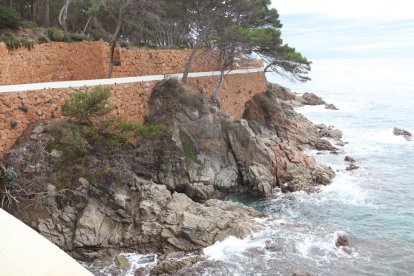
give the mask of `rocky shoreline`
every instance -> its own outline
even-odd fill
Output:
[[[55,137],[50,130],[52,122],[42,122],[31,126],[19,140],[3,161],[1,186],[3,197],[4,208],[77,259],[86,262],[100,262],[106,258],[112,258],[122,252],[159,253],[168,256],[197,251],[231,236],[242,238],[263,228],[256,218],[263,218],[264,214],[242,204],[223,200],[228,195],[246,194],[260,198],[272,197],[278,188],[283,192],[303,191],[316,193],[319,185],[328,185],[336,174],[332,169],[317,163],[313,158],[304,154],[305,148],[336,153],[339,149],[323,138],[328,137],[343,145],[341,131],[323,125],[315,125],[294,110],[295,106],[306,104],[326,104],[321,98],[308,93],[300,97],[287,89],[276,85],[269,85],[268,91],[253,97],[246,105],[242,119],[236,119],[221,111],[208,98],[171,78],[162,82],[154,88],[149,104],[149,113],[146,124],[163,124],[167,130],[163,135],[155,140],[136,137],[125,144],[108,149],[97,149],[82,162],[62,165],[62,152],[47,149],[48,142]],[[137,271],[136,275],[171,273],[200,260],[199,255],[168,262],[169,258],[160,261],[153,271]],[[63,176],[59,174],[62,170],[70,173]],[[119,262],[119,267],[128,268]]]

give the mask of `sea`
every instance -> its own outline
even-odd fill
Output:
[[[296,109],[314,122],[334,126],[343,131],[346,144],[338,155],[310,150],[306,152],[320,162],[335,169],[336,176],[331,185],[321,187],[321,192],[310,194],[299,192],[284,194],[276,192],[272,198],[261,200],[246,198],[233,198],[266,213],[271,219],[259,221],[265,225],[265,230],[255,233],[244,239],[230,237],[204,249],[205,260],[188,269],[181,271],[176,275],[291,275],[296,271],[308,272],[312,275],[414,275],[414,142],[393,134],[393,127],[403,128],[414,133],[414,59],[385,59],[336,59],[314,60],[311,75],[312,81],[304,84],[293,83],[278,76],[269,75],[268,80],[290,88],[297,93],[313,92],[337,106],[339,110],[327,110],[322,106],[308,106]],[[348,254],[334,245],[338,235],[347,235],[352,253]],[[347,172],[344,159],[347,155],[353,157],[360,169]],[[130,255],[131,260],[135,260],[134,268],[153,263],[155,256],[146,264],[143,260],[149,256]],[[270,240],[271,248],[265,248]]]

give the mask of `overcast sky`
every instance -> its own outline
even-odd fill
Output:
[[[367,57],[371,58],[392,57],[414,57],[414,1],[410,0],[351,0],[343,1],[321,0],[272,0],[273,6],[278,10],[283,24],[282,35],[285,42],[294,47],[310,59],[333,58],[356,58]]]

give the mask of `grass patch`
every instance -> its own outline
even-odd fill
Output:
[[[0,42],[4,42],[9,50],[15,50],[19,48],[24,47],[30,50],[34,47],[34,42],[28,40],[24,38],[22,39],[18,39],[13,37],[13,36],[6,34],[0,33]]]

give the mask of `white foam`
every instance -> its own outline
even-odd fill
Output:
[[[129,260],[131,264],[131,268],[124,274],[127,276],[134,276],[136,270],[142,267],[152,267],[156,265],[158,260],[157,255],[155,254],[146,254],[126,253],[121,253],[120,255],[124,256]]]
[[[405,138],[401,136],[397,136],[392,133],[392,129],[388,130],[384,130],[375,132],[373,131],[368,131],[363,133],[362,135],[362,139],[363,139],[374,142],[384,144],[405,144],[408,142]]]
[[[208,259],[213,260],[225,260],[232,256],[232,255],[236,255],[244,252],[249,249],[254,248],[264,248],[264,243],[257,238],[257,234],[244,239],[240,239],[236,237],[231,236],[222,241],[215,242],[217,243],[204,249],[203,252],[207,257]]]

